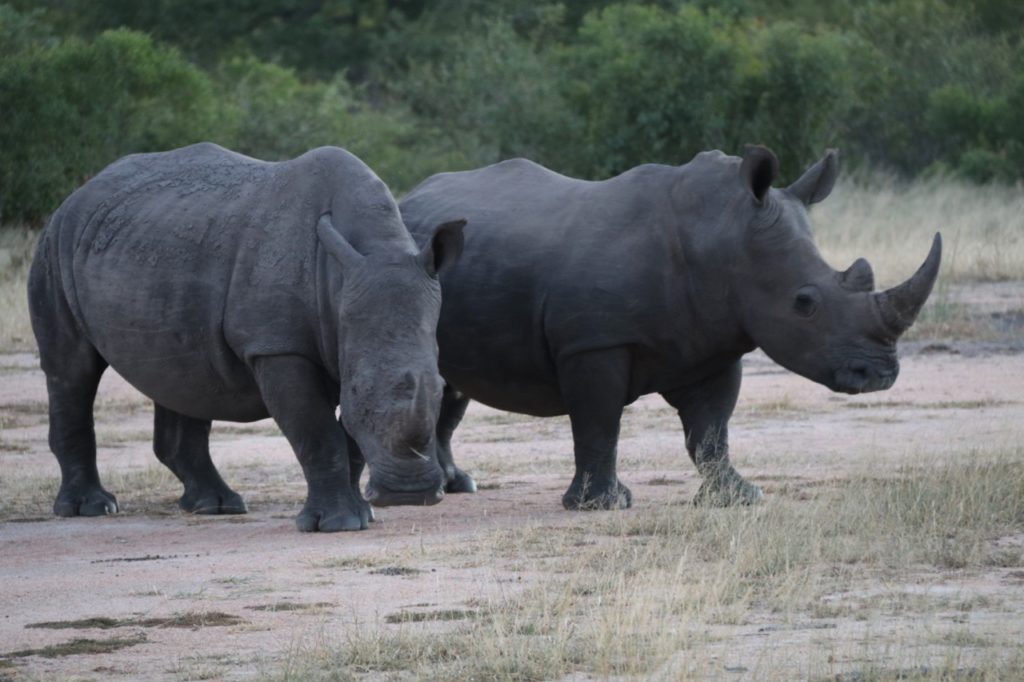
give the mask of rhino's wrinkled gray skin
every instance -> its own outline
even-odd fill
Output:
[[[429,454],[442,392],[435,333],[440,304],[438,272],[453,263],[461,249],[463,220],[440,225],[419,249],[404,226],[394,200],[383,182],[355,156],[338,148],[319,148],[290,161],[267,164],[206,143],[164,153],[131,155],[114,163],[69,197],[52,218],[41,237],[29,281],[30,308],[50,401],[50,444],[61,466],[62,483],[53,509],[60,516],[99,515],[118,510],[115,498],[100,485],[91,407],[100,377],[108,364],[155,403],[154,451],[185,485],[180,506],[196,513],[240,513],[246,510],[243,499],[223,482],[209,456],[210,420],[251,421],[272,415],[296,452],[308,484],[308,498],[297,520],[300,531],[364,530],[373,513],[357,487],[364,460],[372,471],[366,497],[376,504],[431,504],[442,498],[443,473]]]
[[[454,466],[449,442],[470,398],[509,411],[541,416],[569,414],[574,439],[576,474],[562,501],[567,508],[628,508],[632,496],[616,475],[616,451],[622,407],[644,394],[659,393],[679,412],[688,450],[704,480],[697,500],[718,504],[755,502],[762,491],[742,478],[728,462],[727,427],[741,384],[741,357],[759,346],[778,363],[835,391],[853,393],[889,389],[898,374],[895,340],[912,322],[930,292],[938,270],[941,246],[938,234],[923,267],[905,285],[874,294],[871,267],[861,258],[843,273],[831,269],[820,256],[811,237],[806,207],[827,197],[838,173],[837,155],[832,151],[786,189],[771,188],[779,164],[770,150],[752,146],[743,159],[707,151],[681,167],[645,165],[603,182],[569,179],[523,159],[507,161],[475,171],[440,174],[425,181],[400,202],[403,216],[413,235],[423,242],[439,216],[457,214],[469,219],[464,260],[441,278],[444,295],[439,331],[441,373],[447,382],[438,430],[438,458],[445,469],[450,490],[473,490],[473,481]]]

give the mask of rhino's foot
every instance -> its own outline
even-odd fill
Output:
[[[186,490],[179,501],[179,507],[183,510],[190,513],[207,515],[228,514],[243,514],[248,512],[247,507],[242,497],[231,489],[220,489]]]
[[[760,487],[748,482],[730,465],[720,470],[714,471],[707,475],[694,499],[694,504],[699,506],[720,507],[757,504],[763,500],[763,492]]]
[[[358,496],[349,495],[344,497],[340,496],[329,499],[308,500],[295,521],[300,532],[333,532],[366,530],[373,517],[373,513],[369,505],[362,499],[353,499]]]
[[[575,480],[562,498],[563,507],[569,510],[589,511],[596,510],[627,509],[632,506],[632,495],[630,490],[616,478],[612,484],[601,487],[596,486],[588,482],[580,484]]]
[[[446,473],[445,493],[473,493],[477,492],[477,487],[473,478],[457,467],[453,467],[452,473]]]
[[[83,516],[101,516],[118,512],[119,507],[114,495],[108,492],[97,484],[93,486],[62,486],[56,498],[54,505],[54,514],[62,517]]]

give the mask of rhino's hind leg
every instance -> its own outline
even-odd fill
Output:
[[[153,449],[159,460],[170,469],[183,484],[185,489],[178,505],[185,511],[200,514],[241,514],[247,512],[246,505],[241,496],[230,488],[223,480],[212,461],[209,451],[210,420],[202,420],[184,416],[158,404],[155,407]]]
[[[119,511],[116,498],[102,487],[97,469],[93,406],[98,386],[107,363],[81,332],[67,303],[64,292],[58,281],[59,271],[53,263],[52,242],[48,229],[42,237],[29,277],[29,303],[32,325],[38,344],[41,366],[46,376],[49,402],[49,446],[59,462],[62,480],[54,505],[54,513],[59,516],[98,516]]]
[[[727,506],[739,504],[753,504],[761,501],[763,494],[761,488],[746,481],[729,462],[728,449],[728,422],[733,412],[738,396],[742,375],[742,363],[736,362],[723,372],[708,379],[698,385],[662,394],[668,403],[677,409],[684,428],[687,450],[704,480],[694,500],[694,504],[712,506]]]
[[[447,384],[444,389],[441,408],[436,432],[438,461],[445,474],[445,493],[474,493],[478,490],[475,481],[466,473],[455,465],[451,447],[451,440],[454,433],[465,413],[470,400]]]
[[[334,532],[367,529],[369,522],[369,507],[352,483],[346,434],[339,425],[334,413],[337,400],[323,378],[323,370],[306,359],[296,356],[269,356],[258,358],[255,363],[255,374],[265,405],[290,443],[303,469],[307,483],[307,501],[295,521],[300,531]]]
[[[58,359],[49,356],[52,351],[42,340],[40,346],[41,360],[46,373],[49,399],[49,444],[59,463],[62,479],[54,505],[54,513],[61,517],[82,516],[100,516],[117,512],[119,508],[115,496],[102,487],[97,467],[93,406],[99,382],[107,364],[92,347],[82,340],[74,349],[63,348],[67,353]]]
[[[616,509],[629,508],[632,503],[632,493],[617,477],[617,446],[621,416],[626,397],[629,378],[629,357],[626,349],[611,349],[587,353],[567,359],[559,368],[559,380],[562,393],[570,418],[574,442],[575,476],[562,500],[564,508],[574,510]]]

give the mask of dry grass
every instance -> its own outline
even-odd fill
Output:
[[[101,470],[101,476],[104,486],[116,496],[123,514],[141,513],[156,514],[162,507],[169,513],[177,509],[176,502],[182,491],[182,485],[167,468],[157,463],[142,469],[128,470],[118,467]],[[52,473],[37,475],[16,475],[0,476],[4,491],[0,498],[0,521],[15,518],[23,519],[50,518],[55,497],[60,484],[60,475],[54,460]]]
[[[26,228],[16,227],[0,227],[0,349],[7,351],[26,351],[35,349],[35,343],[29,319],[26,288],[29,268],[34,250],[37,233]]]
[[[879,285],[889,286],[910,276],[925,258],[934,232],[943,232],[944,251],[940,282],[991,281],[1024,278],[1024,192],[1018,187],[969,185],[942,178],[907,183],[877,176],[843,181],[839,184],[831,197],[813,210],[813,221],[817,240],[825,257],[834,267],[845,269],[858,257],[866,257],[873,265]]]
[[[318,640],[298,650],[269,678],[292,680],[356,679],[367,674],[437,679],[550,680],[577,673],[603,678],[704,679],[730,655],[755,679],[951,679],[969,672],[971,680],[1019,679],[1024,672],[1024,647],[1018,633],[965,625],[971,611],[995,607],[984,595],[950,597],[921,587],[919,576],[956,571],[984,571],[994,564],[1024,566],[1021,551],[1008,558],[997,551],[994,541],[1024,529],[1024,449],[965,453],[964,464],[932,463],[901,471],[891,479],[861,477],[809,500],[779,498],[758,507],[722,510],[676,506],[602,515],[565,528],[526,527],[481,534],[471,550],[481,556],[517,557],[528,570],[542,570],[549,577],[536,587],[477,604],[478,616],[426,627],[416,618],[357,624],[337,637]],[[786,651],[751,650],[751,635],[778,630],[793,633]]]

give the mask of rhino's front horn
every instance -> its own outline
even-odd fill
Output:
[[[941,233],[936,233],[929,253],[925,261],[911,278],[896,287],[874,294],[884,323],[890,332],[897,336],[901,335],[912,325],[930,293],[936,280],[941,259],[942,244]]]

